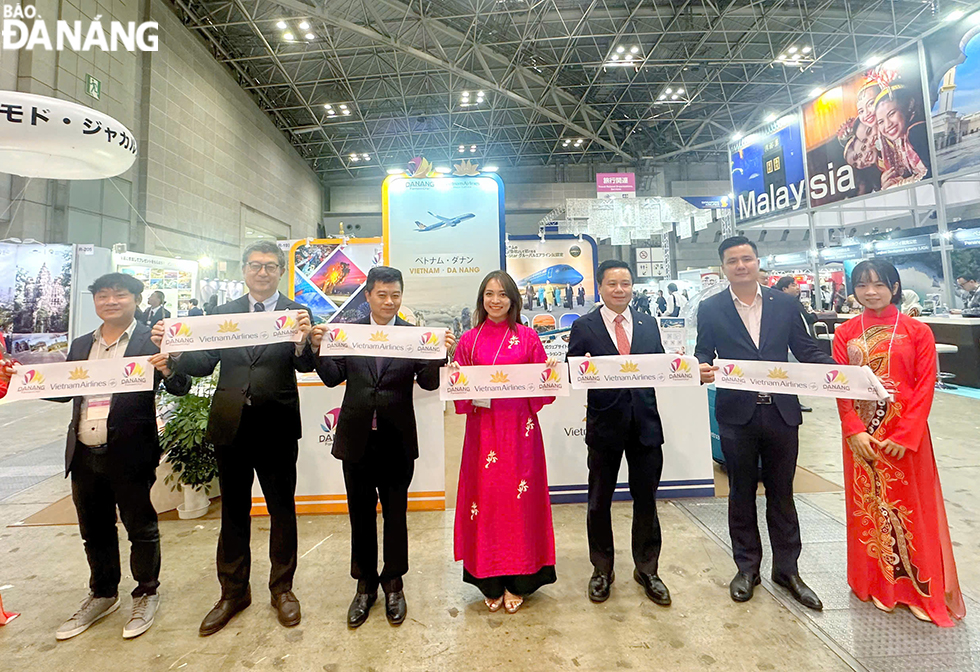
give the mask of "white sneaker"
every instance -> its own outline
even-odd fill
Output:
[[[80,606],[77,612],[60,627],[56,633],[56,640],[66,640],[79,635],[99,620],[112,613],[118,608],[120,603],[117,596],[106,598],[98,598],[90,593]]]
[[[152,626],[155,614],[159,606],[160,598],[159,593],[151,595],[146,595],[134,598],[132,610],[132,616],[123,629],[123,639],[129,639],[134,638],[142,634]]]

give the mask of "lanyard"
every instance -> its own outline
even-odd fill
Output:
[[[472,346],[470,360],[471,362],[475,361],[475,349],[483,328],[486,322],[481,324]],[[502,338],[495,355],[491,366],[495,365],[504,341],[507,340],[510,331],[509,328]]]
[[[896,311],[896,317],[891,334],[887,355],[887,367],[885,375],[885,380],[890,380],[890,371],[892,347],[894,342],[895,335],[901,313],[901,311]],[[870,365],[871,352],[867,342],[864,315],[865,315],[863,310],[861,314],[862,337],[864,341],[866,353],[868,353],[869,363]]]

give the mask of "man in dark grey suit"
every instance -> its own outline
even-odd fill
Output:
[[[248,247],[243,256],[243,274],[249,294],[217,307],[215,314],[300,310],[299,329],[304,336],[301,342],[184,353],[174,358],[177,371],[194,376],[209,376],[220,362],[220,375],[211,406],[207,438],[215,446],[222,503],[221,527],[217,552],[217,568],[222,596],[203,621],[198,634],[205,637],[222,629],[234,615],[250,605],[250,517],[253,476],[258,476],[271,520],[270,543],[271,574],[269,586],[280,623],[288,628],[300,623],[300,605],[291,588],[297,562],[297,528],[294,502],[298,440],[301,436],[301,420],[295,372],[312,372],[316,363],[308,339],[311,328],[309,309],[279,294],[277,287],[286,265],[285,255],[274,242],[260,241]],[[163,323],[153,329],[157,344],[163,338]]]
[[[416,380],[422,389],[435,390],[439,384],[439,369],[446,361],[353,356],[349,357],[318,357],[316,371],[328,388],[347,382],[331,454],[342,461],[351,527],[351,575],[358,582],[357,591],[348,612],[348,627],[355,628],[366,622],[380,583],[386,595],[386,615],[391,625],[401,625],[407,613],[402,576],[408,572],[407,497],[419,451],[412,391]],[[397,316],[402,301],[403,281],[401,271],[387,267],[375,267],[368,272],[366,286],[370,315],[358,322],[362,324],[413,326]],[[376,508],[380,499],[384,520],[384,566],[379,576]],[[326,327],[320,324],[310,338],[314,348],[319,348]],[[456,343],[452,331],[446,331],[447,346],[451,348]]]

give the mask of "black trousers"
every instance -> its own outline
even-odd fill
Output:
[[[397,439],[383,440],[375,429],[372,434],[368,449],[362,459],[355,461],[343,460],[343,468],[351,529],[351,576],[358,581],[358,592],[373,593],[380,584],[386,593],[403,590],[402,578],[408,570],[407,494],[414,472],[414,460],[407,456]],[[383,570],[378,574],[377,504],[380,500],[384,522],[383,533]]]
[[[532,575],[515,575],[491,577],[480,579],[475,577],[463,568],[463,581],[475,586],[489,599],[496,600],[504,595],[505,590],[510,591],[513,595],[525,597],[533,593],[542,586],[555,583],[557,578],[554,565],[543,567]]]
[[[787,425],[774,404],[759,404],[750,422],[744,426],[719,423],[720,440],[729,478],[729,526],[734,559],[740,571],[752,574],[759,574],[763,550],[757,521],[756,494],[760,474],[759,465],[761,457],[761,476],[766,495],[766,514],[775,570],[784,574],[797,574],[801,547],[800,528],[793,495],[793,485],[798,453],[798,427]]]
[[[661,530],[656,505],[656,493],[662,473],[663,455],[661,446],[650,447],[641,445],[637,424],[634,418],[623,434],[623,441],[596,446],[588,446],[588,466],[589,470],[587,527],[591,563],[601,572],[612,572],[614,564],[614,548],[610,506],[615,492],[620,466],[624,453],[627,459],[629,488],[633,503],[632,534],[632,551],[635,567],[644,573],[657,574],[662,541]]]
[[[145,474],[136,476],[113,469],[105,447],[91,448],[78,442],[72,464],[71,475],[72,495],[90,570],[90,589],[96,597],[111,597],[117,594],[121,576],[116,520],[116,506],[131,543],[130,566],[133,577],[138,584],[131,594],[135,597],[156,594],[158,586],[161,561],[157,515],[150,499],[150,489],[155,480],[155,471],[149,468]]]
[[[243,410],[240,426],[233,445],[216,447],[220,492],[222,497],[221,526],[217,551],[217,571],[223,598],[237,598],[244,595],[249,585],[250,569],[250,531],[253,479],[257,474],[270,516],[270,535],[269,552],[271,563],[269,587],[273,597],[291,590],[297,564],[297,525],[294,500],[296,484],[297,441],[277,438],[273,420],[247,406]]]

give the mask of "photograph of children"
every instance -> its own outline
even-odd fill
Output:
[[[931,177],[931,160],[917,50],[913,48],[853,77],[826,92],[804,107],[803,113],[811,205],[818,206],[877,191],[914,183]]]
[[[925,43],[926,62],[936,156],[935,161],[937,173],[948,175],[980,166],[980,10],[929,36]]]

